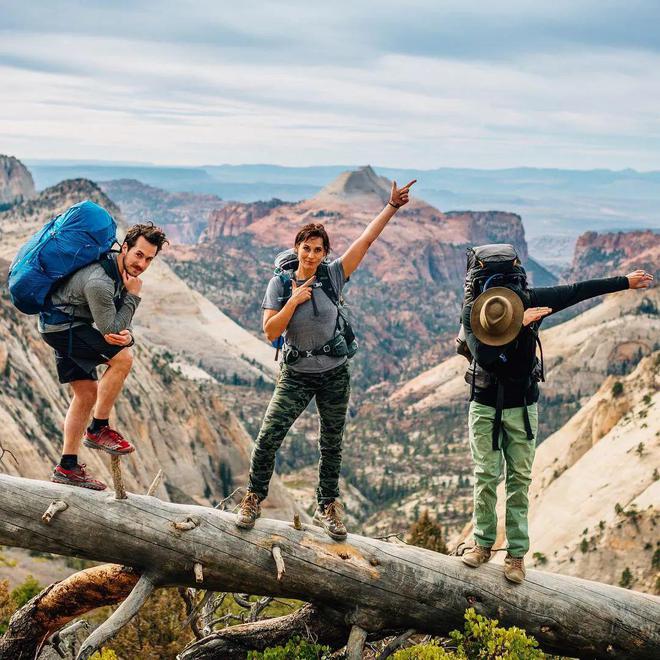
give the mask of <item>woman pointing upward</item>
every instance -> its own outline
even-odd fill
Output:
[[[338,500],[343,433],[350,392],[350,378],[348,359],[355,351],[341,314],[341,294],[344,284],[360,264],[368,250],[400,207],[408,203],[413,180],[401,189],[393,182],[388,203],[342,256],[332,261],[327,260],[330,249],[330,239],[322,224],[308,224],[301,228],[295,237],[293,250],[284,254],[281,271],[270,280],[263,302],[263,330],[271,342],[283,335],[284,343],[279,376],[257,438],[251,461],[248,489],[241,503],[236,522],[238,527],[251,530],[260,514],[260,504],[266,497],[275,462],[275,456],[289,429],[315,397],[320,420],[318,506],[314,518],[333,539],[342,540],[347,536]]]

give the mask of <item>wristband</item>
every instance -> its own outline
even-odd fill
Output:
[[[388,201],[388,204],[394,208],[397,209],[401,208],[400,207],[400,205],[393,204],[391,201]]]

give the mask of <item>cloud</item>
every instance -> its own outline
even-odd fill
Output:
[[[546,165],[660,168],[659,70],[660,54],[654,30],[659,11],[654,3],[628,2],[625,15],[619,3],[557,0],[552,4],[509,2],[486,4],[468,12],[465,3],[412,1],[404,6],[372,2],[328,4],[295,2],[268,3],[244,1],[227,12],[221,3],[180,2],[169,5],[149,0],[130,2],[68,2],[10,4],[0,31],[0,72],[3,82],[0,128],[1,147],[27,157],[65,157],[195,164],[202,162],[276,162],[288,164],[372,163],[413,167]]]

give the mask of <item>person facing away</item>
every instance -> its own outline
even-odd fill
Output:
[[[137,224],[128,229],[120,253],[110,253],[107,263],[95,262],[77,271],[57,285],[51,294],[52,303],[72,318],[69,322],[49,324],[47,318],[40,317],[39,330],[43,339],[54,351],[59,383],[71,385],[72,397],[65,419],[62,456],[51,477],[51,481],[103,491],[107,485],[92,477],[78,460],[81,441],[89,448],[104,451],[113,455],[123,455],[133,452],[135,448],[121,433],[109,426],[109,418],[115,402],[131,369],[133,357],[130,347],[134,344],[131,322],[141,300],[142,276],[167,241],[162,230],[152,224]],[[103,364],[108,365],[99,382],[96,367]],[[88,426],[89,416],[94,414]]]
[[[341,257],[327,263],[326,259],[330,251],[330,239],[322,224],[307,224],[295,236],[295,271],[291,273],[289,285],[290,295],[285,294],[286,279],[277,275],[270,280],[263,302],[263,329],[270,342],[284,336],[283,356],[275,389],[262,423],[252,455],[247,491],[240,504],[235,525],[244,529],[251,529],[260,515],[262,501],[266,498],[275,463],[275,456],[289,429],[314,397],[320,418],[319,461],[319,482],[316,491],[318,506],[314,519],[335,540],[345,539],[347,533],[338,499],[343,435],[350,390],[350,378],[345,340],[338,333],[340,296],[345,283],[361,262],[369,248],[401,206],[408,202],[410,188],[416,181],[412,181],[401,189],[393,181],[389,202]]]
[[[539,327],[543,319],[587,299],[616,291],[648,288],[654,277],[641,269],[624,276],[596,279],[560,286],[537,288],[503,287],[486,291],[463,309],[462,321],[468,347],[474,359],[472,368],[472,393],[468,421],[470,447],[474,465],[474,504],[473,523],[475,546],[461,557],[466,565],[476,568],[490,559],[497,529],[496,489],[504,465],[506,469],[506,528],[507,550],[504,572],[509,581],[520,584],[525,578],[524,556],[529,550],[528,523],[528,496],[538,423],[539,381],[542,377],[542,364],[536,359],[536,346]],[[518,325],[511,330],[511,336],[503,338],[504,346],[493,333],[496,325],[506,318],[514,318],[518,312]]]

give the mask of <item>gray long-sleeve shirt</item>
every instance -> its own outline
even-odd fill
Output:
[[[58,285],[51,295],[52,303],[67,314],[73,314],[76,319],[71,326],[81,325],[92,322],[102,334],[117,333],[125,329],[131,329],[131,321],[140,302],[140,297],[127,292],[110,277],[99,263],[95,262],[77,271]],[[43,333],[56,332],[69,329],[71,323],[59,324],[45,324],[39,319],[39,331]],[[115,307],[115,298],[118,294],[120,298],[120,306]]]

